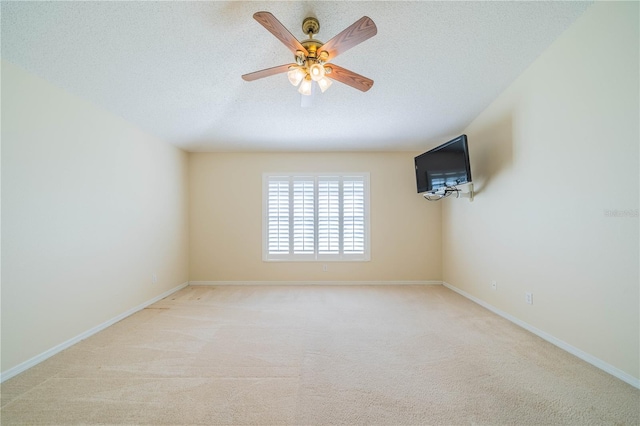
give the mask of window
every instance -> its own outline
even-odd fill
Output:
[[[290,173],[274,174],[269,173],[263,176],[263,261],[370,261],[369,226],[369,173],[359,173],[294,174]]]

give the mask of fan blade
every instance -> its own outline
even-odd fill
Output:
[[[296,64],[285,64],[287,65],[282,65],[270,68],[265,69],[251,73],[243,75],[242,74],[242,78],[246,81],[253,81],[262,78],[281,73],[287,72],[291,66],[296,66]]]
[[[291,50],[295,55],[297,51],[302,51],[306,57],[309,53],[291,33],[269,12],[262,11],[254,13],[253,17],[270,32]]]
[[[330,67],[333,71],[331,73],[325,74],[325,76],[338,81],[345,84],[364,92],[368,91],[373,85],[374,81],[351,71],[333,64],[326,64],[325,67]]]
[[[334,37],[322,46],[319,48],[320,52],[324,51],[329,54],[329,60],[331,60],[340,54],[377,34],[377,28],[374,22],[368,16],[363,16],[363,17]]]

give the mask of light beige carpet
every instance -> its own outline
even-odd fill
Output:
[[[441,286],[351,287],[328,286],[240,287],[188,287],[1,384],[1,424],[255,424],[385,424],[492,424],[617,424],[636,425],[640,423],[640,391],[561,350]]]

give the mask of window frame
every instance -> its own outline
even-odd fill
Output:
[[[263,173],[262,198],[262,260],[266,262],[367,262],[371,260],[370,229],[370,172],[315,172],[311,173],[297,172],[269,172]],[[293,233],[293,200],[289,199],[289,221],[290,233],[288,253],[269,253],[269,183],[274,178],[286,178],[289,182],[289,192],[293,193],[293,180],[313,179],[314,185],[314,253],[300,254],[293,253],[294,241],[291,237]],[[322,178],[339,181],[340,201],[340,253],[336,254],[319,253],[318,228],[319,218],[319,186],[318,182]],[[363,217],[364,227],[363,234],[364,240],[363,253],[343,253],[344,233],[344,196],[343,192],[344,182],[350,180],[363,181]]]

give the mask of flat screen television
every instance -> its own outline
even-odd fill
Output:
[[[466,134],[458,137],[415,157],[415,165],[417,188],[417,193],[428,192],[439,192],[443,191],[448,187],[453,187],[472,182]]]

